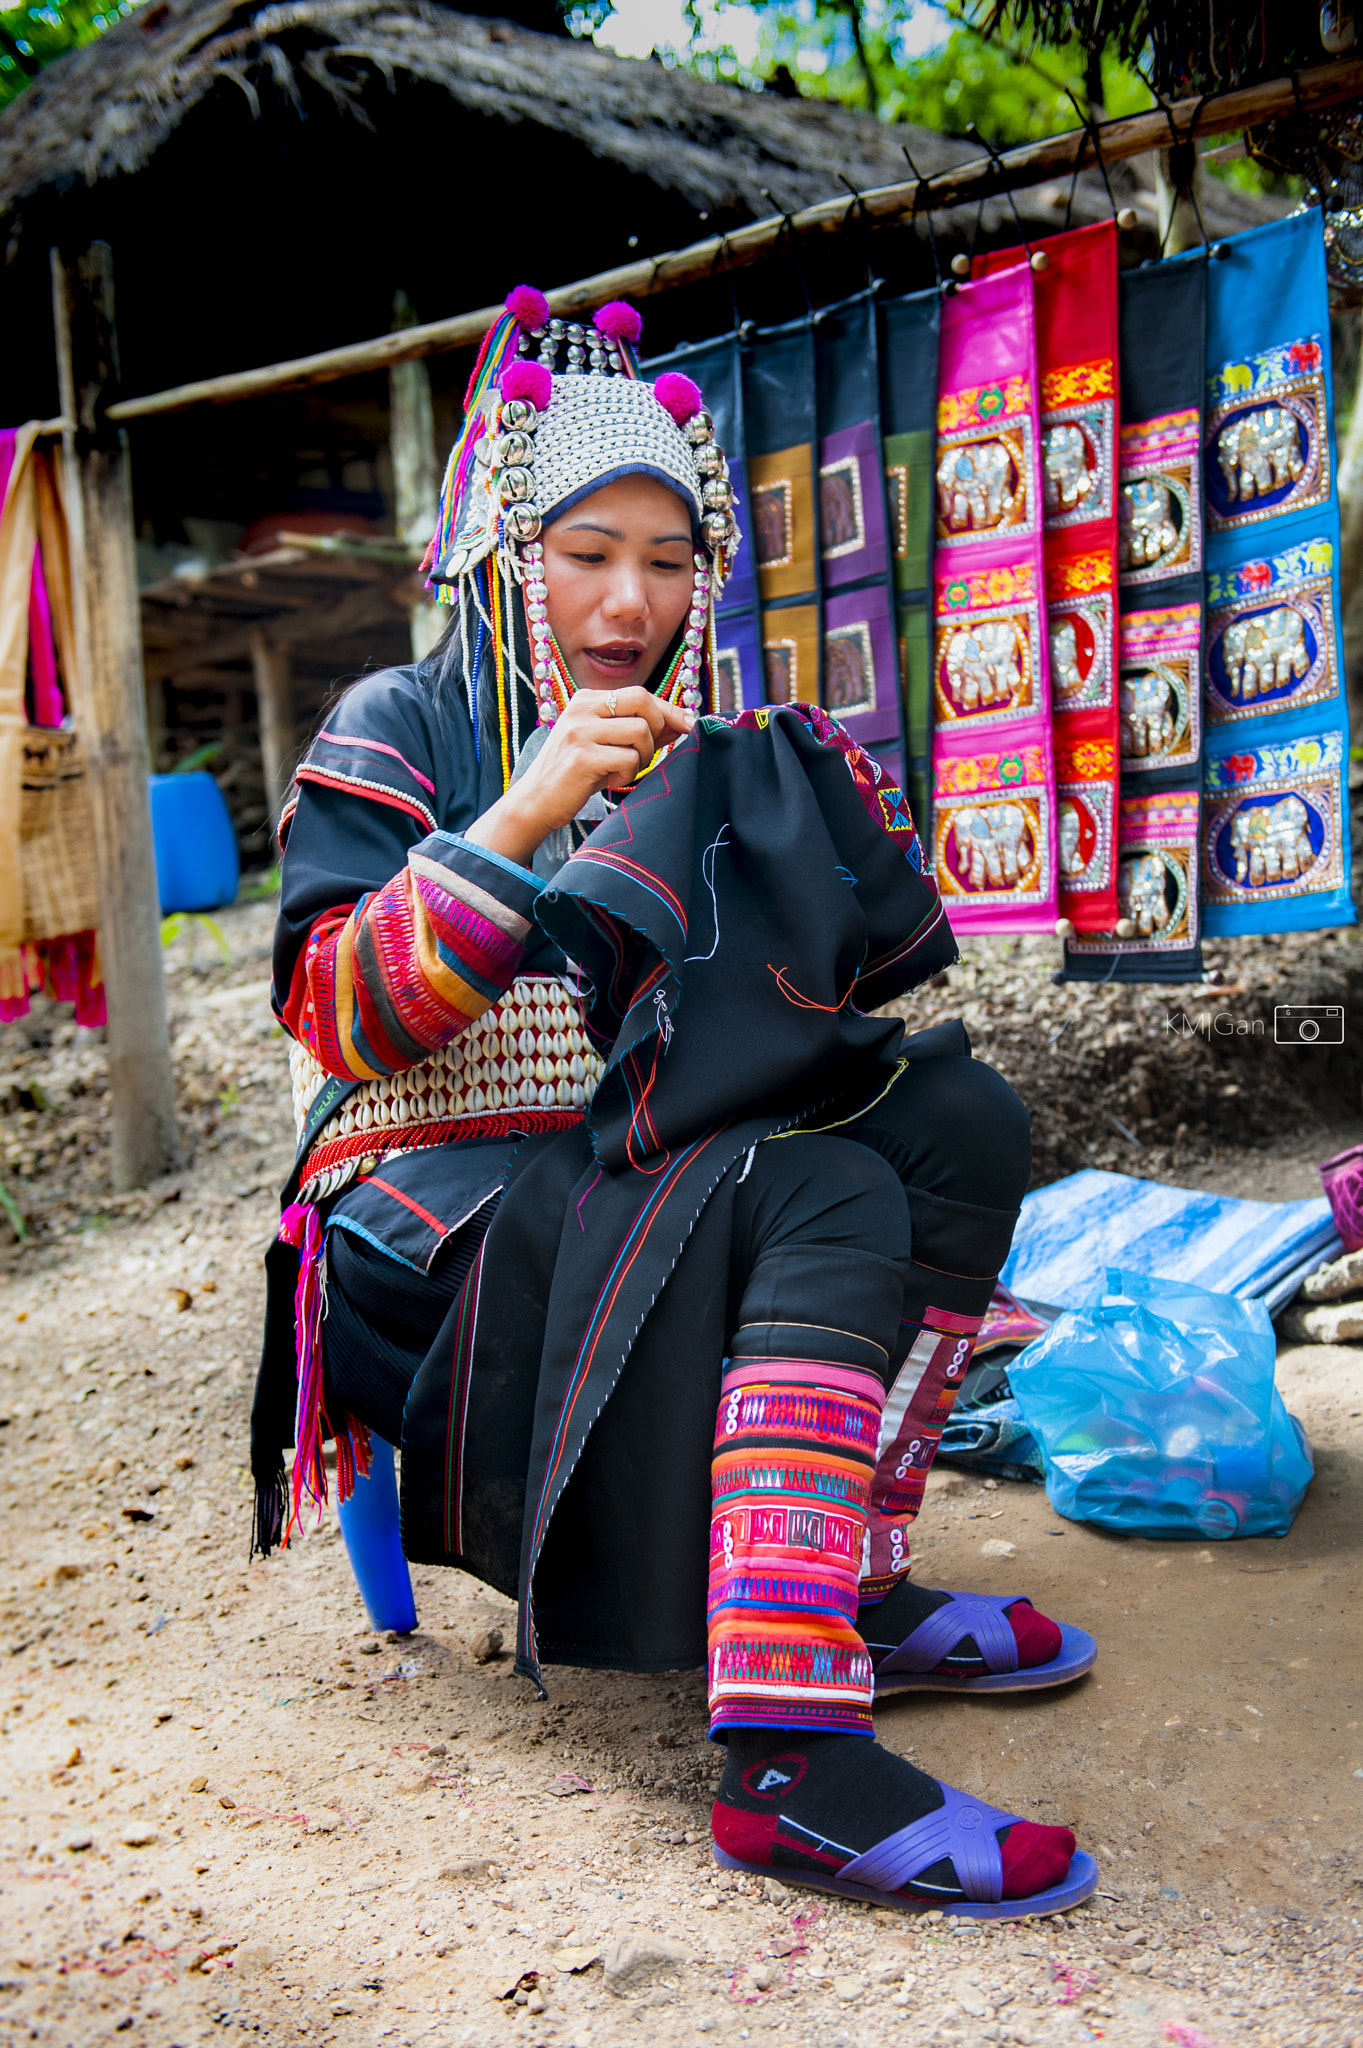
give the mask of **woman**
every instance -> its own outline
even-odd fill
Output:
[[[295,1442],[290,1519],[325,1492],[322,1441],[334,1433],[343,1487],[373,1432],[403,1445],[403,1539],[409,1558],[460,1564],[520,1601],[519,1668],[540,1684],[542,1660],[661,1670],[708,1659],[712,1731],[729,1752],[714,1817],[717,1860],[879,1899],[1003,1917],[1076,1903],[1097,1879],[1072,1837],[964,1799],[873,1741],[872,1691],[1012,1689],[1063,1682],[1092,1663],[1093,1643],[1014,1599],[955,1596],[911,1584],[907,1530],[1008,1244],[1030,1165],[1025,1111],[954,1025],[910,1036],[872,1010],[956,957],[903,797],[831,720],[809,706],[698,720],[710,686],[714,605],[738,543],[726,468],[696,387],[683,377],[637,380],[633,310],[608,306],[589,330],[551,320],[542,295],[520,287],[479,357],[428,563],[454,619],[428,662],[365,679],[339,702],[309,750],[286,821],[274,1001],[292,1036],[301,1152],[271,1269],[271,1308],[253,1425],[259,1547],[278,1542],[286,1519],[281,1449]]]

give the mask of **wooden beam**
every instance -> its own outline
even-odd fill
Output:
[[[264,631],[258,630],[251,634],[250,647],[257,700],[261,755],[270,825],[277,824],[291,782],[296,759],[296,745],[291,677],[291,658],[288,648],[273,644]]]
[[[62,437],[66,504],[70,528],[77,655],[73,697],[91,797],[100,904],[100,951],[106,994],[112,1179],[117,1193],[147,1184],[178,1165],[180,1155],[164,986],[159,907],[148,792],[149,762],[130,471],[126,435],[108,422],[108,401],[117,393],[118,367],[111,251],[98,240],[69,259],[52,251],[53,294],[62,409],[69,426]]]
[[[393,622],[407,609],[416,579],[404,579],[396,586],[364,587],[325,605],[315,603],[304,610],[280,611],[275,617],[254,617],[237,626],[198,637],[186,633],[177,643],[148,648],[147,665],[153,674],[175,677],[177,663],[213,667],[242,661],[252,656],[253,637],[262,631],[277,648],[301,648],[310,643],[322,648],[350,635]]]
[[[996,160],[983,156],[946,170],[920,184],[912,180],[834,198],[796,212],[788,223],[777,215],[654,258],[642,259],[548,292],[550,309],[559,316],[580,314],[618,297],[639,298],[755,263],[770,252],[787,229],[803,234],[839,232],[856,205],[872,220],[888,221],[913,212],[920,202],[934,213],[1039,184],[1097,164],[1098,152],[1088,131],[1073,130],[1009,151]],[[109,417],[129,422],[195,407],[283,393],[378,370],[476,344],[504,308],[493,306],[290,361],[195,382],[112,405]],[[1363,96],[1363,57],[1314,67],[1289,78],[1268,81],[1211,98],[1182,100],[1170,108],[1179,139],[1243,129],[1301,106],[1322,107]],[[1109,164],[1167,146],[1172,140],[1167,116],[1159,110],[1101,124],[1098,133],[1102,159]]]

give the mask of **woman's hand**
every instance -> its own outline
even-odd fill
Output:
[[[463,836],[527,867],[547,834],[575,818],[593,793],[629,789],[659,749],[692,730],[695,714],[660,701],[640,685],[617,690],[579,689],[560,714],[532,765]]]

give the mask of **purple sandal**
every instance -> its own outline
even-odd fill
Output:
[[[875,1667],[875,1698],[899,1692],[918,1690],[972,1693],[1012,1692],[1044,1688],[1071,1681],[1090,1669],[1096,1660],[1097,1646],[1092,1636],[1078,1628],[1059,1624],[1062,1640],[1059,1655],[1044,1664],[1020,1669],[1017,1639],[1005,1613],[1021,1596],[955,1595],[923,1621]],[[973,1638],[986,1667],[983,1672],[954,1674],[936,1669],[966,1637]]]
[[[893,1833],[845,1865],[836,1875],[740,1860],[714,1845],[714,1859],[720,1867],[797,1884],[886,1907],[918,1912],[938,1906],[943,1913],[992,1920],[1011,1920],[1063,1911],[1089,1898],[1097,1887],[1098,1869],[1092,1856],[1077,1850],[1064,1881],[1043,1892],[1017,1900],[1002,1900],[1002,1855],[995,1830],[1020,1820],[943,1784],[944,1807]],[[945,1857],[951,1860],[966,1896],[942,1892],[906,1896],[901,1888]]]

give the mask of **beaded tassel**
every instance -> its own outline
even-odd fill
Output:
[[[541,725],[551,726],[578,690],[549,624],[542,543],[537,541],[521,546],[526,612],[532,649],[532,671]],[[663,700],[697,712],[702,704],[701,675],[706,663],[707,646],[713,636],[711,562],[703,550],[697,549],[693,557],[694,573],[692,596],[681,644],[656,695]]]

